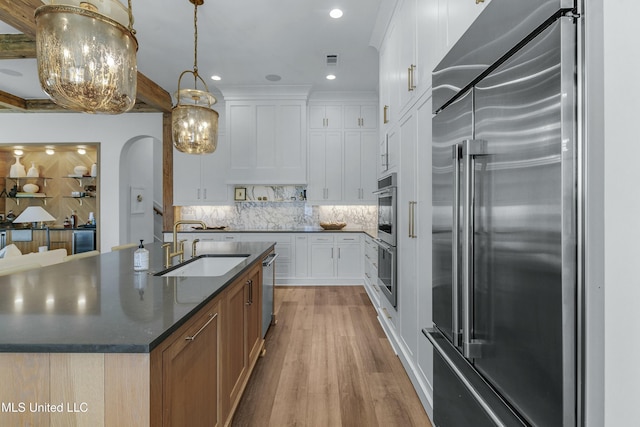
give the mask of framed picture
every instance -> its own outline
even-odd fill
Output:
[[[237,201],[245,201],[246,199],[246,188],[242,187],[236,187],[235,189],[234,200]]]

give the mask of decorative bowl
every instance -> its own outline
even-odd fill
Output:
[[[83,175],[87,174],[88,170],[88,168],[84,166],[80,165],[74,167],[74,173],[77,175]]]
[[[339,230],[345,227],[347,223],[343,222],[320,222],[320,225],[323,229],[328,230]]]
[[[29,193],[37,193],[39,189],[39,186],[35,184],[29,183],[23,185],[23,191]]]

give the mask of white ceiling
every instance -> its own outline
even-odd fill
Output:
[[[221,87],[243,85],[310,85],[312,91],[377,91],[378,71],[378,52],[370,44],[379,9],[386,0],[206,0],[204,4],[198,7],[198,67],[210,90],[219,96]],[[193,19],[194,5],[187,0],[131,0],[139,45],[138,69],[170,93],[175,93],[180,72],[193,69]],[[0,60],[0,90],[28,99],[44,97],[37,80],[35,59]],[[329,69],[326,64],[327,54],[338,54],[338,66],[331,69],[338,79],[329,82],[325,77]],[[344,12],[344,16],[337,20],[329,17],[329,10],[339,6]],[[0,21],[0,33],[18,33],[13,29]],[[275,83],[264,79],[269,73],[278,75],[283,78]],[[188,75],[183,80],[182,86],[193,87],[193,79]],[[216,83],[209,78],[215,73],[223,79]]]

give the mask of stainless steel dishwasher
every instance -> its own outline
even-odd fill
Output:
[[[278,256],[278,253],[272,253],[263,260],[263,303],[262,312],[263,316],[262,323],[262,336],[264,338],[270,325],[275,321],[274,310],[274,296],[275,274],[275,261]]]

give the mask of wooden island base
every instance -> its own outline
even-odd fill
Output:
[[[229,425],[264,343],[261,336],[262,302],[262,260],[256,263],[170,335],[148,353],[0,353],[0,425],[36,425],[40,427],[62,425],[93,426],[216,426]]]

